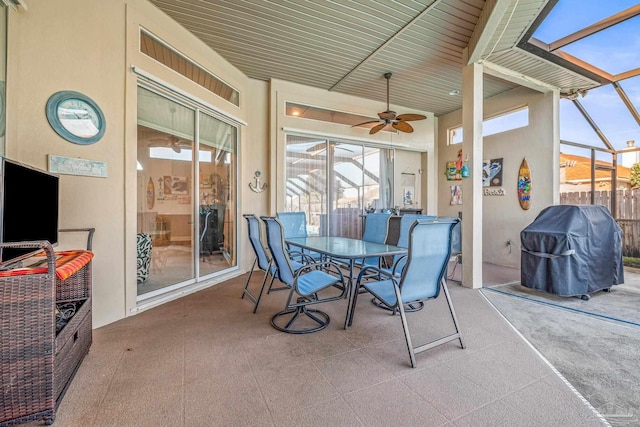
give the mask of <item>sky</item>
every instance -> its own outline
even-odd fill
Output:
[[[564,51],[614,75],[626,71],[640,67],[640,15],[615,26],[563,47]],[[560,0],[533,36],[547,43],[554,41],[621,11],[638,4],[638,1],[620,0]],[[634,139],[640,148],[640,126],[635,120],[611,85],[589,90],[585,97],[577,98],[616,150],[626,147],[626,141]],[[562,99],[560,103],[560,139],[605,148],[604,144],[570,100]],[[640,76],[618,82],[637,109],[640,110]],[[589,156],[589,152],[562,145],[560,151]]]

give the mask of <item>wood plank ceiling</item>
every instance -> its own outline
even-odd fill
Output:
[[[481,48],[482,59],[507,68],[516,75],[530,73],[540,82],[563,89],[569,87],[593,87],[596,83],[519,49],[517,44],[544,7],[548,0],[383,0],[374,1],[236,0],[150,0],[159,8],[203,41],[249,77],[264,80],[274,78],[384,102],[386,95],[385,72],[393,72],[391,83],[391,103],[440,115],[461,108],[461,96],[450,96],[449,91],[462,89],[463,48],[478,40],[478,32],[488,19],[485,7],[495,8],[497,3],[505,4],[496,25],[489,29],[488,42]],[[485,74],[484,98],[493,96],[517,86],[516,83]]]

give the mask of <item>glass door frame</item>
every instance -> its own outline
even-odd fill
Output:
[[[191,163],[191,170],[194,178],[190,190],[193,194],[191,202],[192,222],[191,232],[193,237],[192,248],[194,272],[193,278],[167,286],[157,290],[138,295],[136,290],[136,301],[138,305],[163,294],[163,296],[191,285],[196,285],[226,274],[239,270],[239,250],[238,246],[240,205],[240,178],[239,174],[241,159],[240,141],[243,123],[236,120],[215,109],[211,105],[206,105],[192,97],[187,93],[169,87],[149,78],[145,77],[137,79],[136,88],[140,87],[181,105],[194,111],[194,137]],[[199,201],[200,184],[198,179],[200,171],[199,159],[200,139],[200,113],[207,115],[235,128],[236,132],[235,187],[234,191],[235,197],[235,211],[233,215],[235,227],[234,235],[235,240],[233,249],[234,253],[235,264],[225,269],[200,276]]]

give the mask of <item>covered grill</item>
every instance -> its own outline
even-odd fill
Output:
[[[592,205],[586,206],[560,205],[545,208],[530,225],[521,231],[521,284],[528,287],[564,296],[582,296],[588,300],[588,293],[610,288],[625,281],[622,260],[622,231],[605,207]]]

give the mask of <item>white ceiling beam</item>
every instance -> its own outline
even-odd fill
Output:
[[[484,60],[479,62],[483,64],[485,73],[504,80],[544,93],[559,90],[559,88],[539,80],[517,72],[502,66]]]
[[[513,0],[487,0],[485,6],[481,12],[477,23],[475,27],[469,42],[469,56],[467,64],[478,62],[486,50],[490,48],[489,43],[498,29],[503,18],[507,11],[513,3]]]

